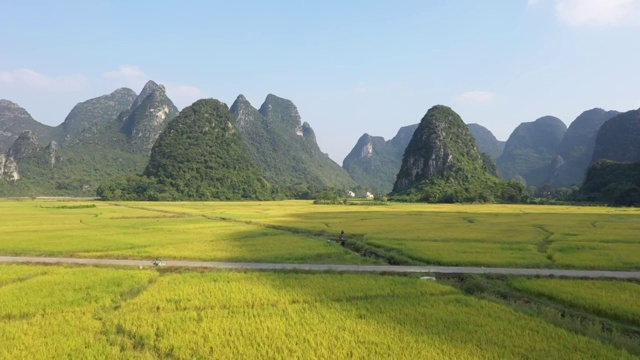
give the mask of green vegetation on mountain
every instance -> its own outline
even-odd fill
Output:
[[[640,162],[631,163],[629,162],[616,162],[608,160],[599,160],[588,169],[584,183],[581,188],[581,193],[584,197],[584,200],[600,202],[618,206],[640,206]]]
[[[237,128],[253,161],[271,184],[277,185],[290,196],[299,197],[308,192],[315,192],[327,188],[348,189],[355,185],[349,174],[320,150],[317,144],[314,132],[308,123],[302,123],[297,109],[291,101],[269,94],[259,110],[255,109],[243,95],[239,95],[229,110],[237,118]]]
[[[556,155],[560,144],[567,129],[566,125],[560,119],[550,116],[545,116],[533,122],[520,124],[510,136],[506,143],[503,153],[496,161],[504,180],[511,180],[519,176],[525,179],[527,185],[536,186],[544,185],[550,181],[555,168],[552,164]]]
[[[475,146],[475,142],[468,128],[459,116],[448,107],[438,105],[431,108],[423,118],[415,132],[404,153],[402,164],[393,189],[392,198],[398,200],[436,202],[490,202],[498,200],[514,202],[521,201],[525,188],[520,184],[514,182],[504,183],[490,174],[480,154]]]
[[[600,128],[597,137],[592,159],[593,163],[601,159],[623,162],[636,162],[640,161],[640,110],[633,110],[618,115],[605,122]]]
[[[169,196],[175,200],[214,200],[267,199],[271,197],[269,184],[262,178],[260,172],[253,164],[237,131],[234,118],[225,104],[213,99],[199,100],[183,110],[166,128],[160,135],[152,149],[149,162],[143,174],[148,180],[141,179],[140,184],[147,189],[140,194],[143,199],[155,199]],[[104,199],[118,198],[116,191],[120,190],[125,198],[131,196],[126,189],[119,189],[110,182],[101,186],[98,193]]]
[[[602,109],[596,108],[584,112],[573,121],[567,130],[561,143],[558,149],[558,155],[562,158],[562,163],[555,171],[550,183],[557,187],[564,187],[583,183],[587,168],[590,164],[594,149],[599,128],[607,121],[620,113],[616,111],[606,111]]]

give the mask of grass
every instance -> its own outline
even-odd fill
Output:
[[[632,359],[632,354],[552,325],[502,305],[468,296],[453,287],[412,277],[357,274],[200,271],[158,271],[154,269],[115,269],[111,268],[10,265],[0,265],[0,274],[6,274],[0,290],[0,358],[105,358],[120,359],[263,358],[448,359]],[[39,274],[24,280],[26,274]]]

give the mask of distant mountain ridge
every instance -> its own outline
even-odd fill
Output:
[[[598,108],[585,111],[581,114],[571,123],[564,136],[558,148],[558,155],[560,158],[560,166],[551,174],[550,182],[553,186],[558,187],[580,184],[583,182],[588,167],[589,167],[596,143],[596,137],[602,125],[606,122],[620,113],[616,111],[608,111]]]
[[[415,131],[419,124],[414,124],[401,128],[391,140],[385,141],[382,137],[365,134],[359,138],[355,146],[343,161],[343,166],[356,182],[368,188],[390,192],[396,179],[396,175],[400,169],[403,154]],[[467,124],[480,152],[486,153],[494,159],[501,154],[504,142],[498,141],[488,129],[478,124]]]
[[[544,116],[532,122],[522,123],[516,128],[507,141],[503,152],[496,162],[502,174],[503,179],[510,180],[520,177],[524,179],[527,185],[540,186],[549,182],[552,172],[551,167],[555,167],[554,161],[567,128],[561,120],[552,116]]]
[[[45,126],[32,119],[25,110],[15,110],[16,106],[9,104],[12,111],[0,111],[0,127],[18,129],[16,118],[23,128],[31,128],[18,137],[3,156],[5,179],[7,166],[11,165],[11,182],[0,182],[0,195],[63,195],[67,194],[93,196],[99,183],[113,176],[141,172],[146,164],[151,145],[161,130],[177,113],[175,106],[166,96],[164,88],[150,81],[139,96],[133,90],[125,88],[118,89],[110,94],[87,100],[76,105],[62,123],[56,127]],[[30,156],[16,157],[16,148],[25,149],[26,144],[30,144]]]
[[[316,188],[330,188],[346,189],[356,184],[348,173],[321,151],[317,144],[314,132],[309,124],[301,121],[301,117],[295,105],[289,100],[269,94],[258,111],[243,95],[239,95],[230,108],[231,113],[236,117],[237,128],[246,145],[252,159],[270,183],[287,187],[303,184]]]
[[[494,161],[498,159],[503,152],[506,142],[497,140],[493,133],[485,127],[478,124],[472,123],[467,125],[470,131],[476,142],[477,147],[480,152],[485,153],[491,157]]]
[[[352,177],[356,182],[368,188],[387,192],[391,191],[402,161],[402,156],[418,125],[418,123],[400,128],[397,134],[391,139],[387,141],[382,137],[366,134],[362,135],[352,150],[343,161],[343,167]]]

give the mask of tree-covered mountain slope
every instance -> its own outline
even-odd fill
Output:
[[[159,185],[165,186],[179,195],[180,199],[208,200],[217,199],[227,200],[250,199],[263,199],[270,198],[270,186],[263,178],[258,168],[254,164],[236,127],[236,120],[225,104],[213,99],[202,99],[184,109],[162,132],[152,149],[149,162],[144,172],[145,176],[155,179]]]
[[[599,160],[588,169],[584,182],[581,188],[581,192],[585,200],[592,201],[602,202],[618,206],[640,206],[640,162],[618,162],[607,160]]]
[[[640,110],[633,110],[618,115],[605,122],[600,128],[598,132],[592,158],[593,163],[599,160],[605,159],[620,162],[636,162],[640,161]]]

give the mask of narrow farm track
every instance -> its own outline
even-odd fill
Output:
[[[175,260],[162,260],[160,267],[197,268],[233,269],[246,270],[281,270],[314,271],[353,272],[382,273],[419,273],[442,274],[494,274],[553,277],[590,278],[640,279],[640,271],[610,271],[588,270],[550,269],[471,267],[439,266],[405,266],[383,265],[351,265],[307,264],[261,263],[237,262],[218,262]],[[154,262],[150,260],[143,260],[83,258],[40,257],[0,256],[0,263],[68,264],[97,265],[133,266],[154,267]]]

